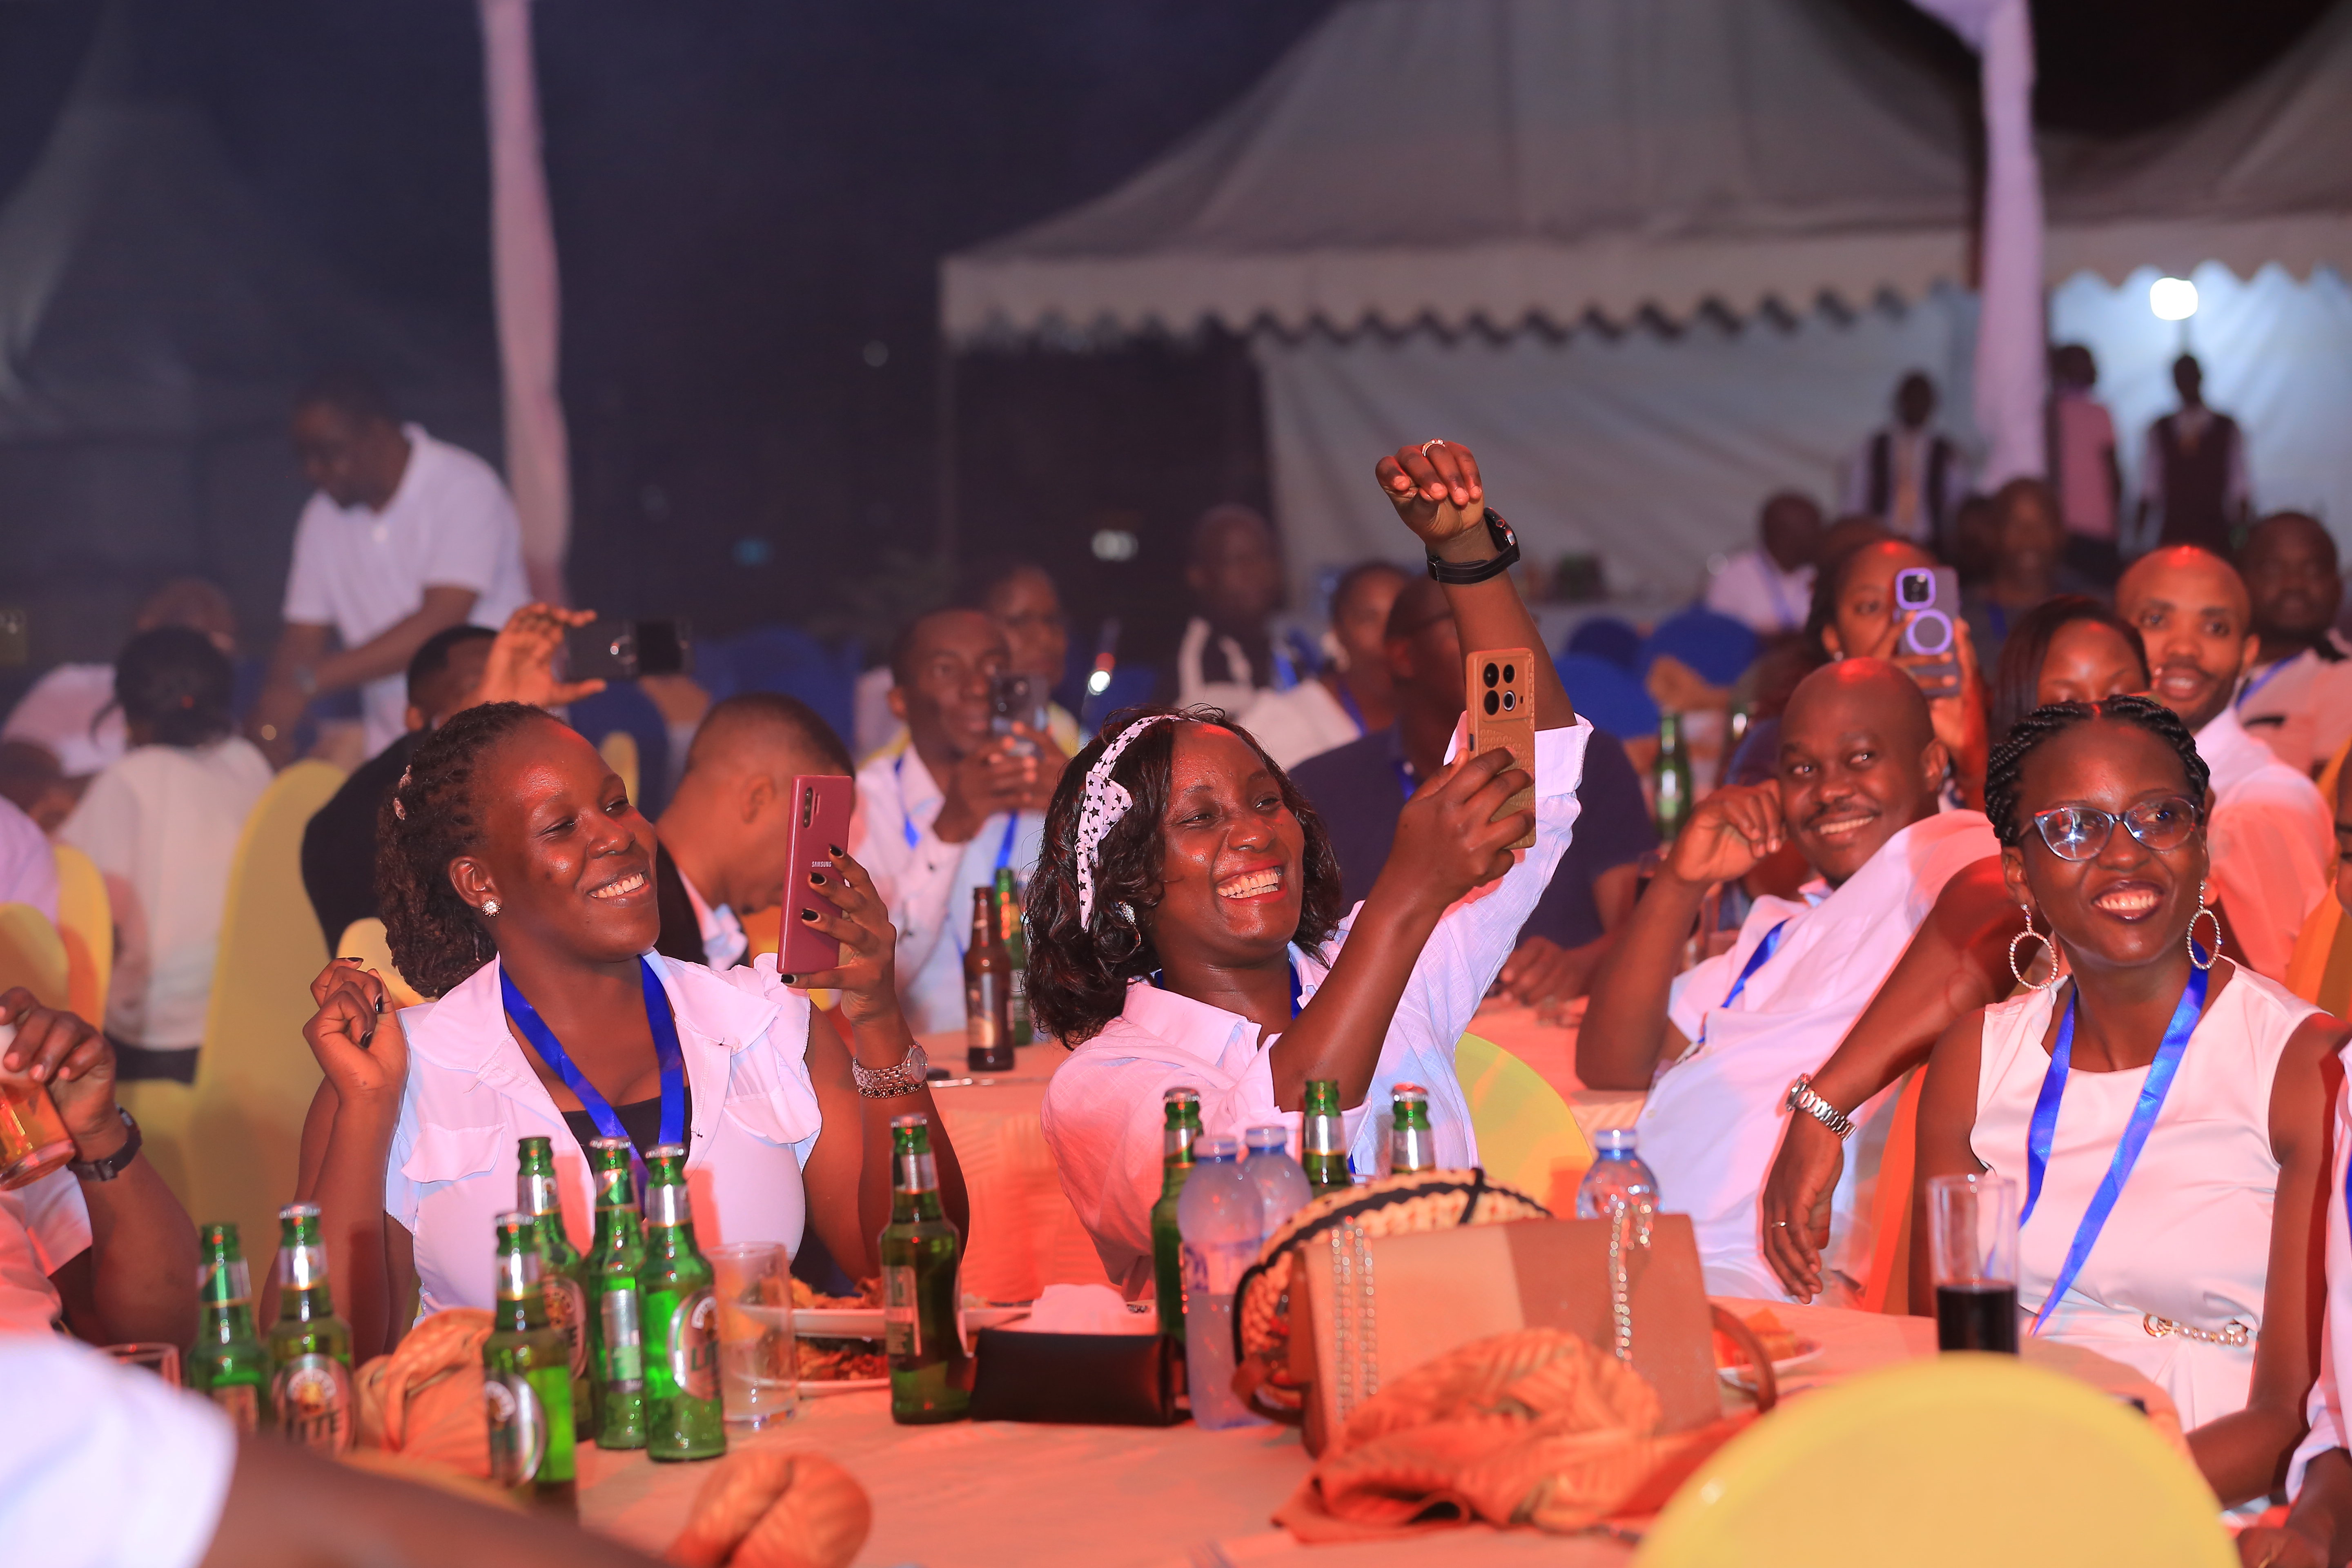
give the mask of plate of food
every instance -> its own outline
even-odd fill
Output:
[[[888,1389],[887,1357],[875,1341],[865,1337],[828,1338],[802,1335],[797,1342],[800,1393],[811,1396]]]
[[[803,1280],[793,1280],[795,1331],[804,1337],[878,1341],[886,1336],[884,1311],[878,1298],[879,1281],[869,1282],[869,1292],[854,1297],[835,1297],[814,1291]],[[962,1310],[966,1335],[983,1328],[994,1327],[1027,1315],[1030,1310],[1026,1305],[995,1306],[967,1296]]]
[[[1742,1321],[1762,1343],[1777,1379],[1818,1362],[1825,1352],[1821,1343],[1791,1331],[1769,1307],[1743,1316]],[[1749,1366],[1738,1345],[1718,1330],[1713,1333],[1714,1355],[1720,1378],[1743,1386],[1753,1381]]]

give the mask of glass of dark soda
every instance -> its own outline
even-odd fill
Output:
[[[1927,1184],[1930,1260],[1936,1296],[1938,1344],[1941,1351],[1984,1351],[2016,1354],[2019,1349],[2020,1323],[2017,1281],[2019,1209],[2017,1184],[2006,1178],[1987,1173],[1933,1176]]]

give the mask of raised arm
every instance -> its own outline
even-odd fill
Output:
[[[1882,986],[1811,1081],[1814,1091],[1848,1115],[1927,1058],[1940,1034],[1961,1017],[2002,997],[2013,983],[2008,962],[2011,942],[2024,927],[2022,911],[2008,893],[1998,857],[1988,857],[1953,876]],[[1827,1244],[1831,1197],[1843,1168],[1843,1143],[1811,1116],[1794,1116],[1760,1197],[1766,1259],[1790,1294],[1808,1302],[1822,1290],[1819,1250]]]
[[[1590,1089],[1647,1089],[1669,1045],[1677,1056],[1689,1043],[1667,1019],[1669,992],[1706,892],[1713,886],[1743,876],[1780,847],[1785,834],[1777,784],[1719,788],[1698,805],[1623,927],[1615,950],[1591,991],[1586,1015],[1578,1035],[1576,1070],[1579,1080]]]
[[[310,1171],[306,1196],[322,1209],[321,1225],[336,1303],[352,1327],[354,1363],[391,1348],[400,1338],[394,1302],[404,1293],[393,1264],[394,1226],[384,1213],[386,1177],[408,1067],[405,1035],[390,1014],[382,980],[352,960],[337,958],[312,982],[318,1010],[303,1032],[333,1091],[314,1100],[311,1119],[306,1121],[303,1163]],[[312,1122],[330,1100],[330,1118],[322,1147],[315,1147]],[[264,1314],[274,1310],[274,1279],[264,1291]]]

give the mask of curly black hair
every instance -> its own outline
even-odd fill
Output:
[[[2027,757],[2051,737],[2079,724],[2100,718],[2134,724],[2163,739],[2179,756],[2185,773],[2188,796],[2202,818],[2210,773],[2188,728],[2170,709],[2143,697],[2118,694],[2095,703],[2063,702],[2041,706],[2021,719],[1990,752],[1986,782],[1986,812],[2000,844],[2012,847],[2023,842],[2027,823],[2018,816],[2021,788],[2021,768]]]
[[[535,721],[554,724],[560,722],[535,706],[515,702],[493,702],[461,710],[419,744],[406,771],[380,809],[377,828],[376,885],[390,952],[403,977],[424,996],[441,996],[478,971],[495,953],[495,944],[478,912],[458,896],[447,875],[452,859],[477,849],[482,842],[484,815],[476,795],[476,767],[491,750]]]
[[[1154,724],[1134,739],[1113,765],[1109,778],[1129,791],[1134,805],[1101,840],[1095,876],[1092,921],[1080,924],[1076,843],[1087,775],[1108,744],[1137,720],[1156,716],[1231,729],[1252,747],[1272,775],[1304,833],[1304,898],[1295,944],[1319,952],[1344,914],[1341,872],[1325,828],[1310,804],[1254,738],[1218,708],[1130,707],[1109,715],[1098,738],[1081,750],[1065,772],[1046,815],[1041,857],[1028,886],[1024,910],[1028,928],[1027,994],[1040,1023],[1070,1047],[1092,1037],[1122,1012],[1129,980],[1149,974],[1160,966],[1150,931],[1162,863],[1162,819],[1168,807],[1177,723]]]
[[[2002,736],[2036,706],[2035,698],[2051,645],[2063,626],[2080,621],[2093,621],[2116,632],[2138,660],[2142,686],[2146,686],[2149,672],[2141,632],[2103,601],[2085,595],[2053,595],[2028,610],[2011,626],[2001,648],[1991,679],[1990,728],[1993,736]]]

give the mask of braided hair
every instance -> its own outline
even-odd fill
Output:
[[[1272,776],[1304,833],[1302,910],[1294,942],[1304,951],[1318,951],[1334,932],[1344,911],[1341,871],[1323,825],[1308,801],[1251,734],[1217,708],[1141,706],[1116,711],[1066,770],[1046,814],[1042,856],[1028,885],[1024,909],[1029,935],[1027,994],[1041,1024],[1072,1047],[1092,1037],[1122,1012],[1129,979],[1148,975],[1161,965],[1150,931],[1150,914],[1158,899],[1163,861],[1162,820],[1169,805],[1177,723],[1154,724],[1137,736],[1114,763],[1109,777],[1129,793],[1133,805],[1100,842],[1091,922],[1080,924],[1076,841],[1087,773],[1109,742],[1138,719],[1160,714],[1228,729],[1246,742]]]
[[[2041,706],[2019,720],[1990,752],[1986,781],[1986,812],[2000,844],[2013,847],[2023,841],[2027,824],[2018,816],[2021,790],[2021,770],[2027,757],[2051,737],[2082,723],[2102,719],[2133,724],[2159,737],[2170,746],[2181,762],[2190,799],[2201,821],[2210,773],[2189,730],[2172,710],[2143,697],[2116,694],[2095,703],[2062,702]]]
[[[478,765],[489,752],[533,721],[557,722],[540,709],[519,702],[494,702],[461,710],[424,740],[378,812],[376,882],[390,952],[403,977],[423,995],[438,997],[467,979],[495,953],[495,945],[477,911],[458,896],[447,875],[451,860],[479,848],[484,839],[484,811],[476,793]]]
[[[117,658],[114,680],[115,699],[128,722],[142,725],[160,745],[188,748],[203,746],[230,734],[233,673],[229,660],[204,633],[184,626],[153,626],[131,637]]]

